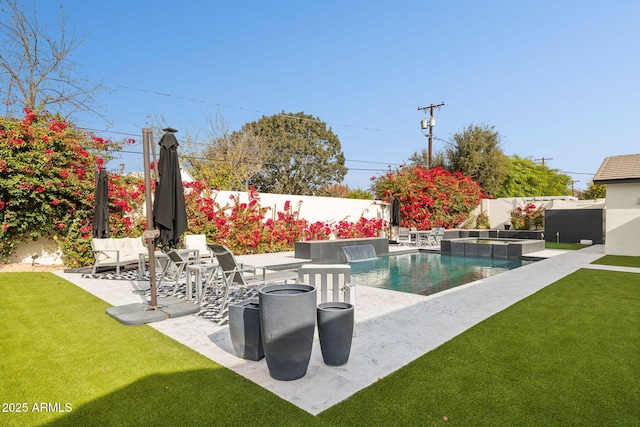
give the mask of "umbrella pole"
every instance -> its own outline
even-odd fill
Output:
[[[154,309],[158,308],[157,297],[155,264],[155,238],[158,232],[153,227],[153,213],[151,195],[151,178],[150,169],[149,150],[153,143],[153,137],[152,130],[147,128],[143,128],[143,146],[144,164],[145,186],[146,212],[147,222],[147,226],[146,230],[143,234],[148,251],[149,261],[150,287],[151,296],[150,309]]]

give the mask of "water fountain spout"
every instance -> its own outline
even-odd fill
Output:
[[[347,261],[361,261],[373,259],[377,258],[376,254],[375,249],[372,245],[357,245],[355,246],[342,246],[341,248],[346,257]]]

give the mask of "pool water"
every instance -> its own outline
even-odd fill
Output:
[[[531,262],[514,259],[467,257],[433,253],[420,252],[416,253],[384,256],[374,259],[349,263],[357,286],[364,285],[422,295],[429,295],[520,267]]]

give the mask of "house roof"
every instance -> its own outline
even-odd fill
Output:
[[[594,184],[608,184],[617,183],[640,182],[640,154],[632,154],[628,155],[622,155],[606,157],[595,175],[593,180]]]

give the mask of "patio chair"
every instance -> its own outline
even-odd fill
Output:
[[[298,282],[306,284],[315,287],[319,299],[319,303],[332,302],[344,302],[353,305],[355,312],[356,308],[356,296],[355,279],[351,275],[351,266],[343,264],[304,264],[298,270]],[[354,324],[353,335],[355,337],[356,330]]]
[[[173,290],[172,295],[175,296],[179,288],[179,284],[186,274],[185,286],[186,284],[186,299],[193,299],[193,287],[195,284],[196,298],[197,301],[201,301],[203,283],[202,276],[215,273],[216,263],[204,263],[198,258],[185,257],[180,250],[172,250],[166,253],[167,260],[163,263],[161,276],[157,284],[158,289],[164,279],[170,279],[173,283]],[[193,284],[190,278],[194,277]]]
[[[315,287],[320,299],[319,303],[330,302],[336,301],[349,303],[355,306],[355,283],[352,279],[351,274],[351,266],[344,264],[304,264],[298,270],[298,281]]]
[[[173,290],[172,295],[176,294],[178,289],[178,285],[187,265],[194,262],[188,258],[185,258],[176,251],[172,250],[166,253],[168,259],[162,267],[161,275],[156,287],[159,288],[163,281],[167,279],[173,282]]]
[[[409,228],[403,227],[399,227],[397,236],[396,240],[399,245],[412,245],[413,243],[410,232]]]
[[[431,229],[427,235],[427,245],[430,246],[435,246],[438,244],[437,240],[438,230],[434,229]]]
[[[206,236],[203,234],[191,234],[184,236],[184,245],[186,249],[195,249],[199,250],[199,258],[212,258],[215,256],[213,254],[207,246]]]
[[[241,290],[248,289],[257,289],[265,285],[275,283],[285,283],[290,280],[296,280],[298,276],[296,272],[288,270],[268,272],[266,268],[247,265],[238,263],[233,253],[224,245],[212,244],[206,244],[217,259],[219,266],[219,272],[221,280],[218,286],[222,286],[224,291],[223,300],[220,309],[221,313],[227,306],[230,289],[234,287]],[[216,287],[216,284],[207,284],[206,286]],[[263,270],[259,274],[257,270]]]

